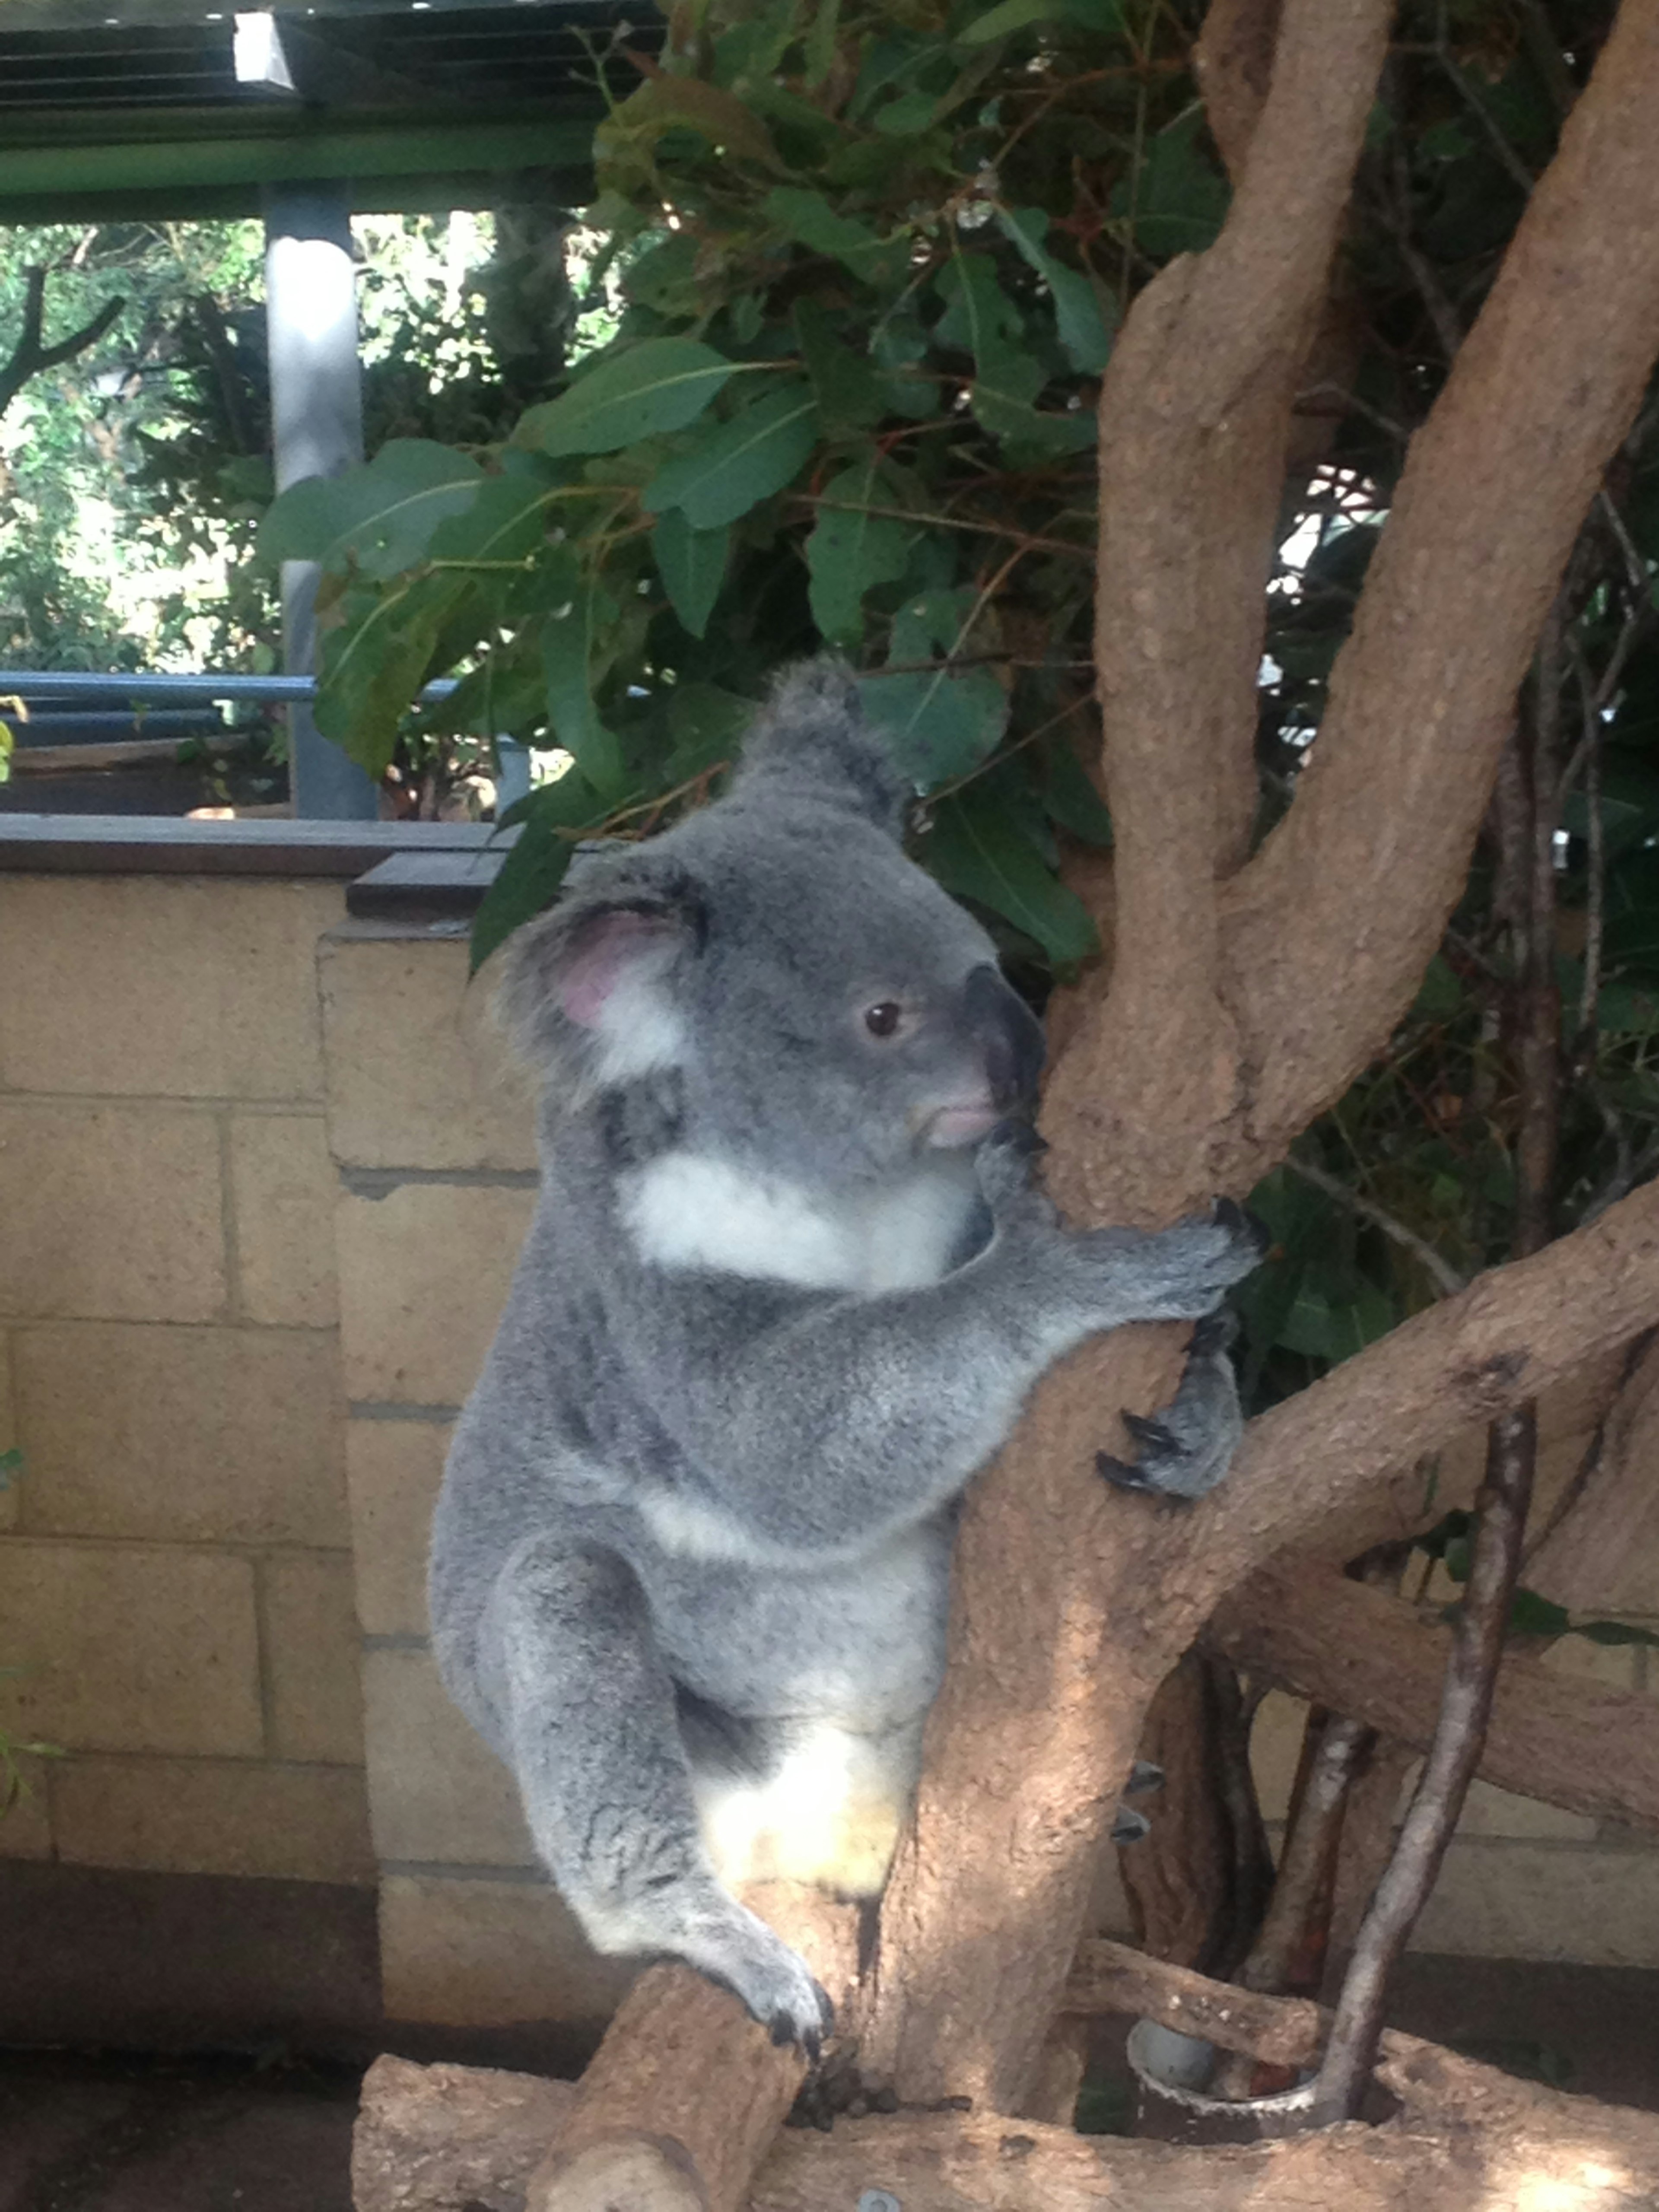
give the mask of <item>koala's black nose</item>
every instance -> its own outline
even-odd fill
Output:
[[[994,1103],[1000,1108],[1013,1108],[1033,1097],[1046,1052],[1042,1024],[995,967],[987,963],[970,971],[964,989],[964,1011],[971,1034],[983,1052],[986,1074]]]

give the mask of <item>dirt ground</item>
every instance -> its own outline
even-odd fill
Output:
[[[359,2076],[356,2069],[226,2058],[158,2058],[0,2052],[0,2212],[350,2212],[349,2148]]]

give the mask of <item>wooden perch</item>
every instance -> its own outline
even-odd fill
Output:
[[[987,2116],[913,2112],[836,2124],[831,2135],[791,2130],[778,2136],[746,2201],[753,2212],[853,2212],[868,2191],[884,2191],[906,2212],[1117,2212],[1150,2204],[1181,2212],[1492,2212],[1559,2205],[1577,2212],[1631,2212],[1659,2189],[1659,2116],[1606,2106],[1511,2078],[1414,2039],[1389,2035],[1377,2075],[1402,2106],[1397,2118],[1380,2128],[1351,2124],[1249,2148],[1194,2148],[1109,2137]],[[354,2203],[360,2212],[521,2212],[541,2142],[566,2123],[575,2094],[571,2085],[516,2075],[380,2058],[366,2077],[353,2152]],[[1206,2020],[1239,2037],[1239,2021],[1263,2051],[1305,2051],[1310,2005],[1240,1993],[1110,1946],[1091,1946],[1088,1968],[1095,1994],[1188,2030]],[[611,2202],[632,2212],[644,2201],[630,2197]]]
[[[1400,1598],[1352,1581],[1319,1563],[1285,1554],[1259,1571],[1218,1608],[1208,1633],[1237,1665],[1421,1750],[1432,1733],[1449,1632]],[[1495,1786],[1594,1818],[1627,1820],[1659,1830],[1659,1734],[1651,1698],[1556,1674],[1535,1657],[1511,1650],[1504,1661],[1479,1772]]]

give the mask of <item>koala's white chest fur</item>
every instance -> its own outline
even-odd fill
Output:
[[[642,1260],[672,1271],[702,1269],[811,1289],[870,1296],[933,1285],[946,1273],[978,1202],[967,1159],[949,1154],[924,1161],[902,1176],[831,1199],[785,1180],[761,1177],[710,1155],[678,1150],[662,1156],[632,1178],[622,1198],[622,1217]]]

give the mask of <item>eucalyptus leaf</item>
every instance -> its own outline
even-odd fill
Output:
[[[1105,304],[1089,277],[1056,260],[1042,246],[1048,220],[1043,210],[1028,208],[1017,210],[998,209],[999,225],[1048,288],[1054,303],[1058,336],[1072,365],[1082,374],[1097,374],[1104,368],[1111,349],[1112,340]]]
[[[899,580],[905,572],[916,526],[897,519],[869,514],[870,506],[895,504],[895,495],[885,488],[879,457],[872,448],[863,459],[836,475],[823,488],[817,521],[806,543],[810,604],[821,635],[830,643],[856,644],[863,630],[863,596],[876,585]]]
[[[469,966],[474,974],[507,937],[551,904],[560,890],[574,850],[574,842],[551,835],[537,835],[522,829],[481,902],[471,926]]]
[[[267,562],[314,561],[337,571],[349,565],[365,575],[384,580],[397,575],[420,561],[438,524],[472,505],[484,477],[478,461],[451,447],[421,440],[392,440],[365,465],[333,478],[307,477],[277,496],[259,529],[258,550]]]
[[[661,468],[644,490],[641,504],[656,514],[678,507],[695,530],[711,531],[735,520],[791,482],[814,448],[818,436],[817,405],[809,386],[793,379],[704,434],[693,448]]]
[[[571,595],[551,608],[543,629],[542,654],[550,734],[555,743],[571,752],[587,782],[601,798],[616,798],[626,782],[627,769],[618,740],[601,719],[593,698],[595,644],[601,632],[617,617],[618,605],[591,571],[580,570],[572,558],[560,588],[568,587]]]
[[[884,239],[865,224],[836,210],[823,193],[802,187],[783,185],[774,190],[764,203],[764,213],[787,236],[811,251],[832,257],[855,275],[873,284],[891,284],[902,276],[908,249],[908,236]]]
[[[553,455],[602,453],[617,450],[647,437],[684,428],[699,417],[733,374],[736,365],[700,341],[681,337],[647,338],[608,354],[560,397],[527,411],[514,434],[517,441]]]
[[[701,531],[693,529],[684,510],[674,508],[663,513],[652,534],[652,550],[664,587],[682,625],[692,637],[702,639],[719,594],[729,559],[731,536],[729,525]]]
[[[971,787],[940,802],[924,850],[927,865],[945,888],[1004,917],[1037,944],[1058,969],[1074,967],[1099,948],[1094,923],[1079,898],[1054,878],[1036,847],[1024,836],[1005,810]]]

